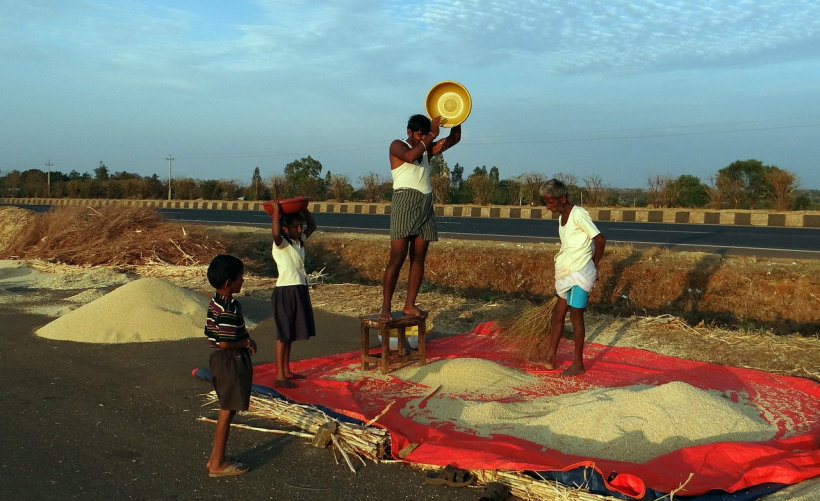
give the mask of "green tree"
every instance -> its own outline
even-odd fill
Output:
[[[671,191],[677,195],[677,199],[673,202],[677,206],[689,208],[704,207],[709,201],[709,194],[706,186],[698,177],[690,175],[682,175],[672,182]]]
[[[496,197],[493,202],[494,204],[519,206],[521,204],[522,196],[522,186],[520,180],[517,178],[503,179],[499,183],[499,188],[496,194]]]
[[[444,176],[449,178],[451,173],[446,161],[442,155],[435,155],[430,161],[430,176]]]
[[[99,165],[100,166],[94,169],[95,179],[99,181],[107,181],[109,178],[109,174],[107,166],[104,165],[103,161],[100,161]]]
[[[257,166],[254,170],[252,177],[250,189],[249,188],[248,193],[249,197],[253,200],[260,200],[265,189],[264,182],[261,176],[259,167]]]
[[[207,200],[218,200],[222,199],[223,189],[220,181],[216,180],[207,180],[202,182],[200,189],[201,197]]]
[[[751,159],[742,161],[738,160],[718,171],[718,179],[723,178],[723,182],[730,193],[729,200],[733,208],[748,208],[755,209],[758,204],[765,199],[772,188],[765,179],[765,174],[772,166],[765,166],[760,160]]]
[[[485,166],[475,168],[473,173],[469,176],[466,182],[469,186],[473,196],[472,202],[478,205],[488,205],[492,199],[498,186],[498,171],[496,167],[494,172],[489,172]]]
[[[432,158],[430,162],[430,179],[436,204],[446,204],[449,198],[451,185],[451,172],[443,155],[437,155]]]
[[[452,167],[450,178],[450,199],[452,203],[460,204],[472,199],[472,193],[464,193],[469,191],[468,187],[464,182],[464,168],[457,163]]]
[[[316,199],[322,194],[324,182],[321,176],[322,168],[322,164],[309,156],[308,157],[296,160],[286,165],[284,172],[288,196],[306,196]]]

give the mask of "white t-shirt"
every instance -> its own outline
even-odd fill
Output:
[[[414,189],[424,194],[432,193],[432,187],[429,174],[430,170],[429,160],[427,151],[425,150],[418,162],[410,163],[406,162],[400,166],[391,170],[393,182],[393,189],[408,188]],[[408,141],[402,141],[409,146]]]
[[[283,237],[282,242],[282,247],[272,246],[272,256],[276,264],[279,276],[276,282],[276,287],[295,285],[308,285],[304,262],[305,253],[304,246],[296,242],[291,243]],[[302,243],[307,239],[303,232],[300,239]]]
[[[561,217],[559,217],[559,235],[561,242],[561,249],[555,257],[555,274],[556,280],[563,278],[580,271],[591,261],[594,251],[594,244],[591,240],[600,232],[593,222],[589,214],[583,207],[573,206],[565,225],[561,224]]]

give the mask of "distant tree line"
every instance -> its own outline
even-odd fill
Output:
[[[718,171],[705,182],[693,175],[653,175],[648,178],[646,188],[626,189],[606,186],[599,175],[579,176],[561,171],[550,176],[534,171],[502,180],[498,167],[476,166],[470,173],[457,163],[451,168],[442,156],[435,156],[431,163],[431,181],[436,204],[519,205],[533,206],[542,205],[539,190],[543,182],[554,176],[569,186],[571,202],[591,207],[626,207],[796,210],[814,210],[820,208],[820,190],[800,190],[795,173],[751,159],[736,161]],[[309,156],[288,163],[281,173],[264,178],[258,166],[254,169],[249,183],[234,180],[205,180],[183,177],[171,179],[170,197],[179,200],[264,200],[308,196],[315,200],[379,202],[391,200],[392,192],[390,175],[372,172],[358,178],[356,187],[347,176],[325,171],[319,161]],[[0,188],[4,197],[38,198],[167,199],[169,194],[168,180],[155,175],[143,176],[122,171],[112,173],[101,161],[92,174],[73,171],[66,174],[59,171],[45,172],[39,169],[0,171]]]

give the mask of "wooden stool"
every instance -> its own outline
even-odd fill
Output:
[[[392,312],[392,320],[386,321],[380,320],[378,314],[360,317],[361,323],[361,350],[362,370],[367,370],[370,363],[380,363],[382,374],[389,374],[391,361],[397,363],[409,360],[418,360],[420,366],[426,365],[426,346],[425,342],[426,330],[426,318],[415,316],[407,316],[402,311]],[[370,344],[370,329],[378,329],[382,343],[380,356],[369,356]],[[418,347],[416,351],[405,347],[406,328],[416,326],[418,330]],[[398,335],[398,350],[390,350],[390,331],[393,327],[397,329]]]

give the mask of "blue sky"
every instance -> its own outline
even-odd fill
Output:
[[[174,176],[248,181],[257,165],[264,177],[282,173],[286,163],[310,155],[332,173],[348,175],[355,186],[368,171],[389,176],[388,145],[393,139],[405,137],[406,120],[412,113],[424,113],[423,100],[431,85],[443,80],[457,80],[470,90],[474,107],[464,126],[462,143],[445,154],[448,165],[499,167],[502,179],[537,170],[548,176],[565,171],[581,178],[597,174],[610,187],[645,187],[648,176],[690,174],[705,180],[734,161],[752,158],[797,173],[802,187],[820,189],[820,3],[815,0],[719,1],[576,0],[572,1],[488,0],[441,0],[398,2],[388,0],[214,1],[0,0],[0,174],[12,169],[44,168],[50,158],[54,170],[90,172],[103,160],[110,170],[167,176],[167,155],[173,155]]]

